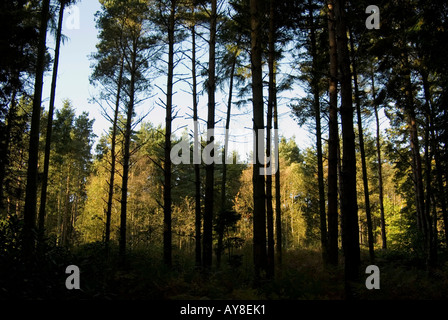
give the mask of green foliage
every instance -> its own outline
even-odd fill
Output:
[[[94,138],[92,125],[94,120],[90,120],[87,113],[76,116],[75,111],[70,102],[66,100],[62,108],[56,111],[54,123],[52,150],[50,161],[49,180],[53,182],[48,186],[46,230],[48,236],[55,237],[58,244],[71,245],[78,239],[74,227],[87,199],[86,189],[87,179],[90,174],[92,157],[91,150]]]

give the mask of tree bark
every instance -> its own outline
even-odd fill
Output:
[[[437,235],[437,228],[432,226],[430,214],[431,212],[431,204],[433,200],[432,194],[433,194],[431,185],[432,181],[432,157],[433,157],[430,145],[431,117],[428,102],[426,102],[427,106],[427,111],[425,127],[424,149],[425,149],[424,157],[425,161],[425,180],[426,186],[425,211],[428,216],[430,225],[429,224],[428,231],[429,242],[428,265],[433,268],[437,262],[437,243],[436,239]],[[437,225],[437,215],[433,217],[435,226]]]
[[[425,100],[426,123],[425,134],[425,167],[426,175],[426,205],[425,209],[430,221],[431,204],[435,198],[432,189],[432,166],[433,156],[436,163],[436,170],[437,168],[437,145],[435,140],[434,127],[434,114],[431,99],[430,87],[427,72],[423,69],[420,71],[422,78]],[[432,268],[437,264],[437,241],[438,243],[437,234],[437,210],[434,210],[434,218],[433,229],[430,225],[429,230],[430,242],[429,263]],[[442,217],[446,216],[446,207],[443,196],[440,201],[442,212]],[[436,173],[436,182],[438,179]],[[440,185],[437,181],[437,184],[440,188]],[[442,191],[443,189],[443,182],[442,184]]]
[[[380,122],[378,112],[378,107],[376,101],[375,83],[374,78],[374,74],[372,71],[371,81],[372,79],[372,97],[374,112],[376,123],[376,146],[378,166],[378,172],[379,194],[380,215],[381,223],[382,249],[387,249],[387,244],[386,227],[384,205],[384,197],[383,184],[382,165],[381,145],[380,136]]]
[[[201,205],[200,166],[199,162],[194,164],[195,180],[195,263],[197,267],[200,267],[202,263],[201,248],[201,232],[202,222]],[[198,137],[199,136],[198,129],[197,87],[196,70],[196,38],[195,23],[194,21],[191,27],[192,41],[192,79],[193,107],[194,137],[194,160],[200,160],[200,147]],[[194,7],[192,7],[192,14],[194,14]]]
[[[221,210],[218,229],[217,259],[217,263],[218,267],[220,267],[222,251],[223,251],[223,242],[225,227],[225,216],[227,213],[226,189],[227,177],[227,165],[226,163],[228,147],[229,133],[231,115],[231,111],[233,90],[234,75],[236,66],[236,55],[232,62],[228,98],[226,119],[225,128],[225,138],[223,151],[222,158],[222,171],[221,194]]]
[[[276,233],[276,244],[277,262],[280,266],[282,263],[282,220],[281,209],[280,174],[280,167],[279,158],[278,156],[274,159],[278,162],[276,165],[277,170],[275,174],[275,211]],[[278,113],[277,106],[276,91],[274,90],[273,118],[274,132],[274,140],[276,152],[278,152],[278,144],[279,140],[278,133]]]
[[[172,106],[173,86],[174,64],[174,42],[176,5],[176,1],[172,0],[168,25],[168,44],[169,48],[168,55],[168,67],[166,104],[165,135],[164,158],[165,156],[164,169],[164,186],[163,191],[164,205],[163,209],[164,213],[163,226],[163,258],[164,264],[168,267],[172,267],[172,207],[172,202],[171,191],[172,187],[171,178],[172,175],[171,168],[172,163],[170,157],[171,145],[172,123]]]
[[[266,165],[266,205],[267,227],[267,242],[268,246],[267,257],[267,274],[268,278],[273,278],[275,271],[275,257],[274,224],[274,215],[272,201],[272,173],[267,171],[267,167],[269,166],[273,169],[273,162],[275,155],[273,155],[271,148],[271,134],[272,126],[273,110],[276,98],[276,94],[275,49],[275,43],[276,39],[275,32],[275,7],[274,0],[269,0],[269,17],[268,56],[269,78],[268,107],[267,111],[266,150],[266,158],[271,160]],[[274,148],[273,152],[277,152],[276,148]]]
[[[208,95],[207,141],[211,149],[210,155],[213,160],[214,157],[214,137],[215,115],[215,92],[216,88],[215,77],[215,54],[216,32],[217,0],[211,0],[210,27],[209,54],[208,87],[207,85]],[[203,265],[205,269],[210,269],[212,265],[212,255],[213,233],[214,189],[214,161],[210,161],[210,163],[206,165],[206,183],[204,215],[203,253]]]
[[[427,256],[427,261],[430,261],[430,250],[431,246],[430,231],[431,225],[429,217],[429,213],[425,211],[425,198],[421,158],[420,153],[420,148],[418,136],[417,121],[416,114],[414,108],[414,102],[411,78],[411,71],[410,69],[407,50],[404,51],[403,58],[403,62],[404,68],[403,73],[403,77],[405,89],[405,96],[404,109],[408,122],[408,126],[410,141],[410,146],[412,157],[412,167],[413,177],[416,199],[417,219],[417,223],[423,242],[423,250]]]
[[[353,75],[354,93],[357,117],[358,132],[358,136],[361,160],[363,185],[366,215],[368,234],[368,242],[370,261],[373,265],[375,259],[374,246],[373,229],[371,212],[369,190],[368,178],[367,173],[367,166],[365,152],[363,129],[362,122],[361,105],[358,84],[357,63],[355,58],[356,54],[355,52],[353,36],[350,30],[350,45],[352,56],[352,65]]]
[[[311,45],[312,65],[311,86],[313,94],[313,107],[315,116],[316,136],[317,160],[318,181],[319,199],[320,226],[321,236],[321,242],[322,258],[325,264],[327,263],[328,255],[327,223],[326,219],[325,196],[323,165],[322,138],[320,105],[319,84],[317,60],[317,52],[316,33],[313,12],[313,5],[311,0],[309,0],[308,3],[309,16],[310,36]]]
[[[335,9],[338,61],[340,73],[341,93],[341,106],[340,110],[342,127],[343,150],[342,167],[342,190],[341,205],[342,227],[342,235],[345,263],[345,277],[349,296],[351,296],[350,286],[350,282],[358,280],[359,276],[360,258],[358,217],[358,212],[356,190],[356,169],[355,135],[353,128],[353,109],[351,80],[350,61],[348,49],[347,30],[345,11],[345,0],[335,0]]]
[[[110,234],[111,221],[112,209],[114,190],[116,158],[116,147],[117,125],[118,120],[119,110],[121,95],[121,90],[122,80],[124,68],[124,59],[122,55],[121,60],[120,69],[117,81],[117,90],[115,104],[114,116],[112,126],[111,149],[111,163],[109,183],[108,197],[106,213],[105,240],[105,244],[106,254],[110,253],[109,252]]]
[[[252,80],[253,114],[254,145],[253,156],[254,154],[253,172],[253,200],[254,204],[253,219],[253,239],[254,261],[255,279],[257,283],[260,280],[261,272],[266,271],[267,265],[266,240],[265,183],[264,175],[262,175],[260,169],[264,168],[259,158],[259,154],[264,154],[264,120],[262,70],[262,52],[261,41],[262,41],[260,29],[261,23],[260,11],[256,0],[250,0],[251,32],[251,60]]]
[[[38,161],[39,131],[41,110],[43,79],[45,64],[46,42],[47,25],[49,16],[49,12],[50,0],[43,0],[40,19],[38,50],[36,65],[33,104],[33,109],[31,123],[29,149],[29,153],[25,202],[24,213],[23,238],[23,253],[25,258],[28,258],[34,251],[35,239],[34,232],[36,220],[36,212],[38,181]]]
[[[44,166],[42,181],[41,195],[40,204],[38,225],[39,235],[38,242],[41,243],[44,239],[44,234],[46,210],[46,204],[48,180],[51,144],[53,121],[54,108],[56,88],[58,68],[60,48],[62,28],[63,17],[65,5],[65,1],[60,1],[60,5],[58,23],[56,38],[55,51],[51,88],[49,107],[45,145]]]
[[[328,247],[328,263],[334,265],[338,265],[338,151],[339,139],[338,118],[337,95],[338,69],[334,13],[334,0],[328,0],[327,5],[328,10],[327,15],[329,35],[330,74],[329,83],[329,124],[328,159]]]
[[[130,149],[132,130],[132,121],[134,109],[136,70],[137,40],[133,39],[131,58],[130,75],[131,76],[130,81],[129,102],[127,110],[127,116],[124,137],[123,164],[122,189],[121,200],[120,225],[119,255],[121,264],[125,265],[126,260],[127,224],[127,200],[130,159]]]

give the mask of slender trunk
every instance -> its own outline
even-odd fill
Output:
[[[226,195],[227,171],[227,163],[226,163],[228,147],[229,133],[231,114],[231,110],[233,90],[234,75],[236,66],[236,55],[232,62],[230,78],[228,98],[226,119],[225,130],[225,139],[222,157],[222,173],[221,196],[221,216],[219,220],[218,233],[217,256],[217,263],[218,267],[220,267],[222,251],[223,251],[223,242],[225,227],[225,223],[227,220],[225,216],[227,214]]]
[[[137,40],[135,38],[132,45],[130,73],[130,81],[129,102],[127,110],[126,127],[125,126],[124,139],[123,166],[122,187],[120,221],[120,230],[119,253],[120,261],[124,267],[126,261],[126,248],[127,226],[127,208],[128,186],[129,175],[130,157],[130,149],[132,130],[132,122],[134,107],[135,92],[136,70]]]
[[[196,35],[195,26],[194,23],[191,27],[192,39],[192,77],[193,85],[192,89],[193,97],[193,111],[194,133],[194,160],[196,160],[194,164],[195,180],[195,262],[197,267],[200,267],[202,263],[201,250],[201,228],[202,224],[201,207],[200,164],[196,162],[200,159],[200,147],[198,139],[198,114],[197,90],[196,67]],[[192,11],[194,14],[194,6]]]
[[[421,159],[417,125],[417,120],[414,108],[414,102],[411,79],[411,73],[407,53],[404,53],[403,60],[405,68],[404,72],[405,98],[405,112],[408,122],[408,127],[410,139],[410,145],[412,157],[412,164],[413,178],[416,198],[417,218],[417,222],[423,242],[423,250],[427,255],[429,260],[430,241],[429,234],[430,223],[425,208],[425,203],[423,179]]]
[[[445,240],[448,245],[448,221],[447,206],[445,192],[445,188],[443,180],[443,170],[440,157],[441,153],[437,139],[438,138],[435,133],[434,126],[433,124],[431,127],[431,137],[435,163],[436,168],[437,192],[437,196],[442,212],[442,217],[444,225],[445,233]]]
[[[173,86],[174,64],[174,42],[176,5],[176,1],[172,0],[171,3],[171,10],[169,19],[168,38],[169,43],[168,62],[167,90],[166,115],[165,144],[164,154],[165,158],[164,169],[164,187],[163,191],[164,203],[164,217],[163,222],[164,226],[163,233],[163,250],[164,264],[170,268],[172,264],[172,223],[171,218],[172,208],[171,187],[172,189],[171,180],[172,173],[171,170],[171,161],[170,157],[171,145],[172,123],[172,106]]]
[[[110,253],[109,252],[110,234],[111,221],[112,209],[114,190],[116,158],[116,148],[117,124],[118,120],[119,110],[121,95],[121,90],[122,82],[124,67],[124,58],[122,55],[121,60],[120,69],[117,81],[117,91],[116,95],[115,104],[114,116],[112,126],[111,149],[111,162],[109,184],[108,196],[106,216],[105,237],[105,242],[106,254]]]
[[[362,174],[364,194],[365,205],[367,225],[368,239],[369,254],[371,263],[374,263],[375,258],[374,247],[373,229],[371,212],[369,190],[368,178],[367,173],[367,165],[366,161],[364,141],[362,121],[361,107],[360,96],[358,85],[357,65],[355,57],[356,56],[353,37],[351,30],[350,31],[350,45],[352,57],[353,82],[354,86],[354,95],[357,115],[358,135],[362,169]]]
[[[437,233],[433,233],[438,229],[434,229],[431,223],[431,219],[430,215],[431,211],[432,195],[432,189],[431,185],[432,181],[432,153],[430,149],[430,129],[431,117],[429,113],[429,106],[427,102],[427,112],[425,128],[425,146],[424,144],[425,152],[425,174],[426,190],[425,207],[425,211],[429,218],[428,237],[430,238],[429,243],[429,254],[428,263],[430,267],[434,267],[436,265],[437,257],[437,240],[436,242]],[[434,216],[435,222],[433,223],[437,224],[437,216]]]
[[[276,243],[277,261],[280,266],[282,263],[282,226],[281,203],[280,180],[280,166],[279,159],[278,155],[275,159],[277,162],[276,166],[275,181],[275,209],[276,231]],[[275,149],[278,153],[278,143],[279,139],[278,134],[278,115],[277,104],[276,93],[274,90],[273,120],[274,128],[274,139]]]
[[[253,239],[254,261],[255,279],[257,283],[260,279],[262,271],[266,271],[267,264],[266,241],[265,183],[265,180],[262,174],[263,165],[260,161],[260,154],[264,154],[264,122],[263,99],[262,65],[261,26],[261,16],[257,0],[250,0],[251,30],[251,59],[252,81],[253,111],[254,147],[253,154],[254,158],[253,169],[253,200],[254,204],[253,219]]]
[[[435,137],[433,125],[433,121],[434,115],[431,101],[431,97],[427,72],[425,70],[421,70],[422,79],[425,99],[426,118],[425,139],[425,150],[426,184],[426,205],[425,209],[428,216],[428,220],[431,221],[430,213],[431,211],[431,203],[434,202],[434,197],[432,189],[432,166],[433,158],[437,162],[436,158]],[[430,224],[429,229],[430,244],[429,259],[429,263],[431,267],[435,266],[437,263],[437,211],[436,209],[433,217],[434,221],[434,229]],[[446,213],[446,209],[442,203],[442,215]]]
[[[49,16],[49,12],[50,0],[43,0],[42,4],[40,25],[39,32],[39,37],[38,52],[36,64],[36,71],[34,88],[33,109],[31,123],[29,147],[29,153],[25,202],[24,214],[23,237],[23,253],[26,258],[30,256],[34,251],[34,245],[35,239],[34,232],[36,220],[36,212],[38,181],[38,161],[39,131],[41,111],[42,95],[43,79],[45,64],[46,42],[47,24]]]
[[[209,59],[208,82],[208,108],[207,131],[207,142],[211,149],[210,155],[213,160],[214,157],[214,137],[215,115],[215,89],[216,85],[215,80],[215,54],[216,32],[217,0],[211,0],[210,28],[209,49]],[[203,265],[206,269],[210,269],[212,265],[212,254],[213,232],[214,188],[214,161],[212,160],[206,165],[206,186],[205,197],[204,220],[203,249]]]
[[[328,262],[333,265],[338,265],[338,153],[339,137],[337,99],[337,76],[338,71],[337,62],[337,54],[335,30],[334,11],[334,0],[328,0],[327,7],[328,7],[327,20],[328,18],[330,67],[329,92],[329,124],[328,159],[328,229]]]
[[[313,95],[313,107],[315,116],[316,134],[317,161],[319,200],[320,225],[321,237],[321,242],[322,258],[325,264],[327,263],[328,255],[327,223],[326,219],[325,196],[323,165],[322,138],[320,105],[319,88],[319,83],[317,55],[317,48],[316,33],[313,14],[312,1],[310,0],[308,2],[310,33],[312,64],[312,75],[311,84]]]
[[[360,256],[359,239],[358,212],[356,190],[356,169],[355,136],[353,126],[353,109],[351,79],[350,62],[348,48],[346,19],[345,14],[345,0],[335,0],[335,8],[336,28],[338,60],[340,73],[341,91],[341,106],[340,110],[342,127],[343,150],[342,167],[342,191],[341,204],[342,226],[342,234],[345,262],[345,276],[349,296],[351,296],[350,286],[349,282],[359,279]]]
[[[266,159],[271,160],[265,164],[267,170],[267,166],[273,167],[273,160],[275,157],[272,152],[271,147],[271,136],[273,112],[276,96],[276,86],[275,57],[275,23],[274,25],[275,17],[275,7],[274,0],[269,0],[269,16],[268,57],[269,79],[269,84],[266,135]],[[272,201],[272,174],[266,170],[266,204],[267,228],[267,242],[268,246],[267,257],[267,274],[268,278],[273,278],[275,270],[275,258],[274,223],[274,215]],[[278,151],[274,147],[274,152]]]
[[[376,123],[376,145],[378,168],[379,197],[380,213],[381,225],[382,249],[387,249],[386,224],[385,220],[384,201],[383,181],[382,168],[381,141],[380,143],[380,122],[378,112],[378,107],[375,100],[376,99],[375,84],[374,78],[374,74],[372,71],[372,78],[371,76],[372,84],[372,97],[374,112]]]
[[[46,137],[44,163],[44,169],[42,181],[41,198],[39,213],[38,230],[39,228],[39,237],[38,241],[41,242],[44,240],[44,232],[45,223],[47,190],[48,182],[49,165],[51,145],[53,121],[54,108],[56,88],[59,58],[61,38],[62,26],[65,1],[61,1],[60,6],[58,24],[56,37],[55,54],[53,68],[50,97],[48,117]]]

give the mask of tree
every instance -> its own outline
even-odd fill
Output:
[[[175,117],[173,101],[174,92],[173,87],[176,83],[174,69],[180,61],[175,59],[180,49],[175,47],[183,40],[184,34],[179,29],[179,21],[185,18],[181,1],[173,0],[163,1],[165,0],[155,1],[152,11],[152,19],[159,32],[158,38],[163,48],[168,48],[167,52],[163,52],[167,56],[165,60],[160,60],[167,65],[162,72],[166,74],[166,90],[160,88],[163,92],[165,96],[165,101],[159,99],[165,111],[165,134],[164,153],[161,167],[164,173],[163,194],[164,226],[164,249],[163,253],[164,257],[164,262],[169,268],[172,263],[172,203],[173,205],[171,191],[172,193],[173,184],[172,163],[170,158],[170,154],[172,146],[172,123]]]
[[[314,16],[314,6],[311,0],[307,3],[308,15],[308,24],[310,31],[310,53],[312,58],[311,77],[310,84],[313,97],[313,110],[315,122],[317,155],[317,162],[319,202],[320,224],[321,241],[322,257],[324,262],[326,262],[328,253],[327,224],[325,202],[325,192],[324,181],[323,160],[322,139],[321,118],[320,93],[319,83],[320,81],[318,65],[316,30],[316,22]]]
[[[117,136],[119,132],[118,124],[121,104],[124,100],[122,96],[122,88],[124,79],[124,62],[125,64],[124,51],[122,46],[124,39],[124,25],[122,20],[117,23],[113,23],[114,10],[113,6],[108,8],[104,7],[103,12],[98,14],[97,28],[101,29],[99,37],[101,40],[97,45],[98,52],[92,56],[97,62],[95,66],[90,80],[94,85],[101,84],[104,90],[101,98],[113,104],[113,117],[108,116],[107,110],[103,108],[104,115],[112,124],[110,157],[110,164],[108,184],[108,194],[106,211],[105,236],[104,240],[107,253],[109,249],[112,209],[115,190],[115,178],[118,153],[116,149],[117,143]],[[116,65],[120,65],[117,72]]]
[[[56,110],[53,125],[53,141],[51,149],[52,156],[49,165],[49,175],[48,179],[52,182],[48,185],[45,227],[47,236],[51,239],[55,239],[58,245],[69,247],[75,243],[76,237],[76,221],[81,211],[86,200],[85,193],[85,188],[91,167],[91,149],[94,137],[92,130],[93,120],[90,120],[87,113],[76,116],[74,108],[69,100],[64,100],[62,108]]]
[[[34,233],[36,218],[37,193],[38,181],[38,154],[40,117],[41,113],[42,93],[43,79],[45,63],[47,25],[49,17],[50,0],[43,0],[40,14],[39,39],[34,88],[33,107],[31,123],[28,166],[27,173],[27,181],[24,214],[23,241],[23,253],[25,257],[29,257],[34,251],[34,244],[35,238]]]
[[[275,174],[275,204],[276,238],[276,248],[278,263],[280,266],[282,263],[282,214],[281,209],[280,178],[280,162],[277,165],[277,170]],[[274,140],[277,144],[279,139],[278,134],[278,107],[276,102],[274,102],[273,111]]]
[[[433,224],[425,202],[429,198],[425,196],[424,166],[422,162],[421,147],[419,134],[426,129],[419,126],[420,121],[425,121],[419,117],[424,113],[421,107],[424,103],[419,100],[416,93],[417,81],[413,74],[415,72],[419,73],[419,47],[417,43],[421,42],[419,38],[423,15],[416,15],[413,9],[416,3],[406,1],[399,5],[391,4],[388,8],[386,19],[390,22],[381,30],[382,36],[372,46],[371,52],[377,55],[384,50],[386,46],[396,42],[394,48],[390,49],[390,54],[379,63],[379,71],[391,75],[386,87],[388,96],[396,102],[399,107],[394,110],[395,116],[389,115],[393,122],[399,117],[406,123],[406,128],[409,144],[408,148],[411,152],[408,157],[412,175],[412,181],[414,190],[413,197],[415,204],[415,218],[419,236],[416,245],[420,247],[418,251],[425,254],[428,266],[434,264],[435,252],[433,245]],[[433,59],[438,59],[436,54]]]
[[[251,43],[251,59],[252,81],[253,126],[254,134],[254,146],[253,155],[254,159],[253,168],[253,201],[254,205],[253,216],[253,231],[254,261],[255,275],[256,279],[260,278],[262,272],[266,270],[267,264],[266,241],[265,182],[264,175],[261,174],[263,165],[259,155],[264,153],[264,119],[262,71],[261,20],[261,12],[259,3],[255,0],[250,0]]]
[[[329,41],[329,58],[330,62],[329,71],[329,118],[328,125],[329,129],[328,146],[328,262],[333,265],[338,265],[338,153],[339,139],[338,116],[337,98],[338,78],[338,60],[336,42],[334,7],[334,0],[327,1],[327,13]]]
[[[35,72],[36,51],[38,39],[38,26],[39,10],[40,3],[27,3],[24,1],[9,1],[1,3],[0,16],[1,31],[3,30],[0,40],[0,50],[2,54],[0,65],[0,175],[0,208],[5,208],[6,205],[4,201],[10,190],[7,190],[8,168],[10,165],[11,142],[12,133],[16,124],[16,120],[20,122],[19,111],[19,101],[23,95],[29,95],[26,84],[28,79],[32,79]]]
[[[13,216],[20,217],[23,212],[24,197],[26,185],[26,175],[29,141],[29,126],[31,117],[32,105],[32,98],[25,95],[20,97],[20,99],[14,100],[10,106],[7,122],[7,135],[8,139],[7,148],[7,154],[8,158],[5,164],[3,181],[4,191],[3,196],[5,201],[2,210],[3,214],[7,214]]]
[[[369,191],[369,186],[367,173],[366,154],[365,156],[364,137],[362,120],[361,105],[361,100],[358,83],[358,72],[357,65],[358,63],[356,58],[357,54],[357,51],[355,51],[354,41],[352,32],[350,32],[350,39],[351,61],[353,76],[354,96],[356,108],[357,118],[358,132],[358,136],[361,159],[362,174],[366,214],[368,233],[368,240],[370,260],[373,264],[375,259],[374,248],[374,244],[373,231],[371,211]]]
[[[271,143],[272,139],[271,135],[274,105],[276,102],[276,89],[275,56],[276,52],[275,45],[276,39],[275,16],[275,11],[274,0],[269,0],[269,21],[268,44],[268,63],[269,73],[268,96],[266,135],[266,159],[270,159],[271,163],[271,170],[275,160],[273,160],[277,151],[274,146],[273,153],[271,149]],[[266,164],[266,206],[267,228],[267,243],[268,247],[267,252],[267,274],[268,278],[272,278],[274,276],[275,268],[275,256],[274,252],[275,248],[274,233],[274,215],[272,201],[272,172],[269,172],[267,168],[268,164]]]
[[[342,227],[342,237],[345,261],[345,279],[347,283],[348,294],[351,295],[350,282],[358,279],[359,275],[360,257],[359,240],[358,213],[356,191],[356,171],[352,168],[356,168],[355,137],[353,126],[353,116],[352,93],[350,63],[350,58],[348,49],[346,13],[345,12],[345,0],[335,0],[334,7],[336,26],[336,42],[338,57],[338,64],[340,72],[341,94],[341,106],[340,111],[342,127],[343,154],[342,165],[342,186],[341,205]]]
[[[213,159],[215,150],[214,143],[215,111],[215,93],[216,89],[215,72],[215,62],[217,15],[217,0],[211,0],[211,9],[209,19],[210,26],[209,47],[209,53],[208,76],[207,84],[208,102],[207,133],[207,141],[211,151],[210,154],[211,159],[206,163],[205,172],[206,176],[205,189],[204,216],[203,251],[203,266],[207,269],[211,267],[212,263],[213,224],[214,188],[214,163]]]
[[[376,90],[375,87],[375,77],[374,72],[372,69],[371,82],[372,90],[371,88],[372,98],[372,102],[374,110],[375,119],[376,125],[376,146],[377,158],[378,168],[377,166],[378,174],[379,200],[380,210],[381,227],[382,245],[382,249],[387,249],[386,223],[385,221],[384,198],[384,194],[382,166],[381,138],[380,127],[380,121],[378,111]]]
[[[221,62],[227,70],[223,71],[228,75],[229,79],[228,96],[225,126],[225,131],[224,144],[222,154],[222,170],[221,193],[221,208],[218,219],[224,223],[227,219],[226,215],[233,211],[229,211],[227,188],[227,165],[229,133],[231,116],[234,81],[237,76],[236,72],[238,57],[241,52],[238,48],[239,43],[238,38],[234,44],[233,41],[226,45],[226,49],[228,52],[224,56]],[[217,264],[220,265],[222,250],[223,252],[223,242],[225,225],[218,225],[217,232],[218,230],[217,259]],[[230,37],[229,39],[226,41],[230,41]]]
[[[177,5],[176,0],[170,0],[169,13],[167,28],[168,34],[168,71],[167,80],[166,103],[165,136],[165,143],[164,150],[165,154],[164,159],[164,181],[163,196],[164,202],[163,206],[164,212],[164,235],[163,239],[164,247],[164,263],[170,267],[172,263],[172,257],[171,212],[172,208],[171,189],[171,161],[170,157],[171,145],[172,123],[172,108],[173,86],[174,62],[175,25],[175,20]]]
[[[71,2],[66,0],[61,0],[59,3],[59,11],[57,28],[55,40],[56,41],[55,48],[55,53],[53,65],[53,72],[52,77],[50,98],[46,134],[44,161],[44,168],[42,180],[41,196],[40,200],[39,217],[38,228],[40,236],[39,242],[41,241],[44,234],[45,212],[47,193],[50,152],[51,148],[52,130],[54,107],[56,89],[57,75],[58,69],[60,48],[62,33],[62,25],[65,6]]]
[[[192,54],[191,58],[192,62],[192,92],[193,104],[194,142],[193,149],[194,154],[193,159],[200,158],[199,130],[198,125],[198,101],[197,86],[196,63],[197,65],[196,56],[196,26],[195,7],[193,3],[191,9],[192,7],[190,26],[192,41]],[[200,166],[199,162],[194,164],[195,180],[195,258],[196,266],[200,267],[202,263],[201,236],[202,223],[201,200],[201,185]]]
[[[103,19],[100,23],[108,31],[102,32],[103,44],[98,47],[105,50],[112,61],[121,61],[123,58],[123,75],[119,75],[118,78],[122,83],[124,92],[127,98],[123,98],[125,107],[124,113],[126,114],[123,132],[124,142],[123,140],[122,163],[123,169],[121,190],[120,229],[119,254],[121,262],[124,263],[126,255],[126,242],[128,183],[130,166],[131,146],[131,138],[135,124],[133,120],[135,108],[139,101],[138,94],[148,89],[147,72],[149,68],[148,62],[150,57],[148,50],[154,43],[153,39],[146,29],[146,23],[148,16],[148,7],[145,1],[136,0],[129,3],[120,1],[106,2],[102,3],[104,14],[100,20]],[[110,78],[114,79],[114,71],[111,69],[105,71]],[[114,65],[110,63],[103,63],[103,67],[111,67]],[[115,105],[117,105],[121,91],[115,101]],[[113,36],[113,32],[118,32]]]

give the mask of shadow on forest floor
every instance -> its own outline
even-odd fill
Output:
[[[246,254],[240,263],[229,265],[227,258],[223,258],[221,269],[214,268],[207,273],[195,268],[191,255],[176,253],[173,258],[173,267],[169,270],[160,262],[161,252],[142,250],[134,250],[128,253],[126,268],[119,268],[114,249],[107,260],[102,243],[92,243],[70,251],[58,247],[50,248],[43,254],[31,260],[31,269],[27,268],[18,256],[11,253],[2,256],[0,262],[0,299],[46,299],[69,300],[78,299],[133,300],[166,299],[193,300],[199,299],[240,300],[340,300],[345,298],[342,260],[338,267],[323,267],[320,251],[311,249],[296,249],[285,252],[282,267],[277,266],[275,278],[271,280],[266,280],[254,287],[253,274],[249,248],[242,249]],[[369,300],[384,299],[388,300],[403,299],[448,299],[448,259],[439,258],[439,267],[427,272],[420,260],[410,258],[409,254],[394,251],[378,252],[376,263],[380,270],[380,290],[368,290],[365,286],[365,280],[368,275],[363,273],[369,263],[367,254],[363,252],[360,281],[355,286],[356,298]],[[68,290],[64,284],[68,276],[65,272],[67,265],[77,265],[80,271],[80,290]]]

